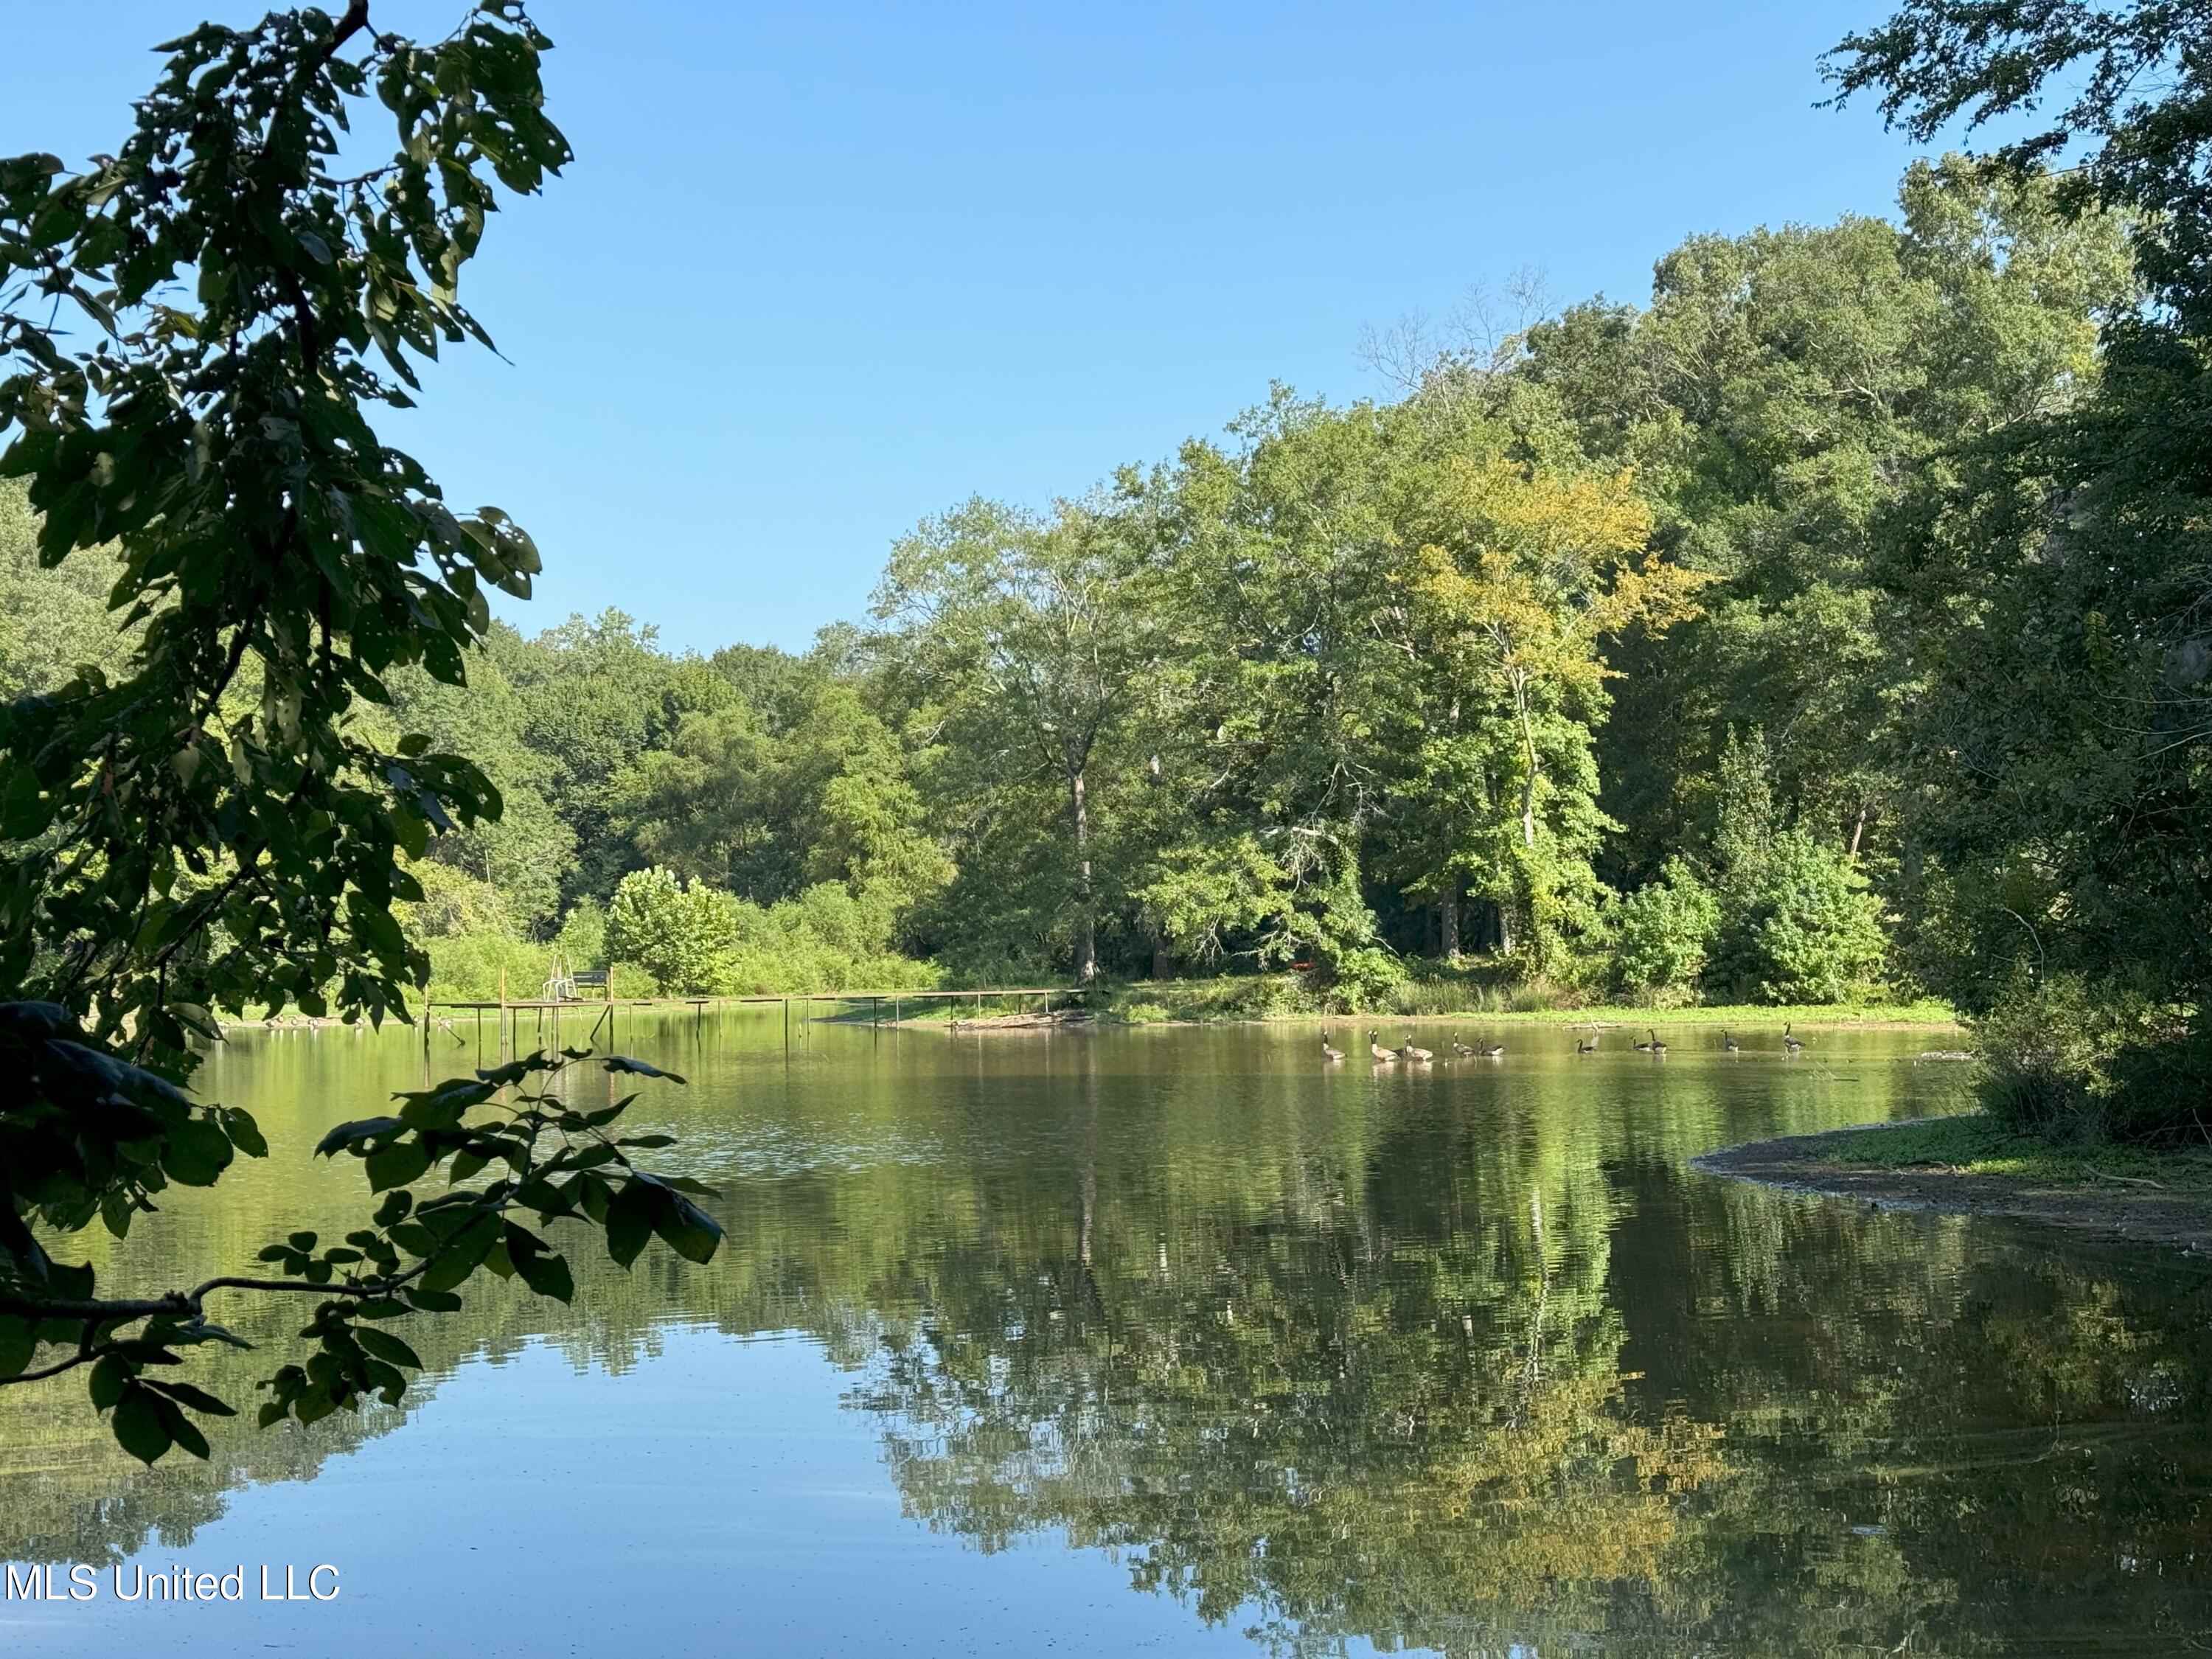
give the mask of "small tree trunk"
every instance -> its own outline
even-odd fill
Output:
[[[1072,827],[1078,858],[1078,892],[1073,953],[1073,975],[1079,983],[1088,984],[1096,978],[1095,922],[1093,913],[1092,870],[1088,851],[1090,836],[1085,777],[1081,769],[1071,769],[1069,775]]]
[[[1534,848],[1536,839],[1534,792],[1540,769],[1529,707],[1528,675],[1516,668],[1510,675],[1518,727],[1523,744],[1526,767],[1521,799],[1521,824],[1524,847]]]
[[[1441,953],[1447,961],[1455,961],[1462,955],[1458,884],[1455,879],[1449,887],[1445,896],[1437,904]]]

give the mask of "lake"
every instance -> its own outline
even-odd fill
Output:
[[[716,1182],[727,1243],[706,1268],[654,1248],[627,1274],[581,1248],[570,1309],[489,1282],[464,1314],[406,1328],[429,1366],[403,1409],[268,1431],[216,1423],[213,1460],[139,1468],[109,1442],[76,1379],[0,1391],[0,1559],[95,1565],[100,1594],[85,1602],[0,1601],[0,1640],[36,1653],[806,1654],[1749,1655],[2179,1653],[2212,1642],[2212,1273],[2203,1261],[1990,1222],[1897,1213],[1761,1192],[1688,1170],[1689,1156],[1741,1139],[1944,1109],[1960,1099],[1963,1067],[1916,1058],[1952,1033],[1816,1030],[1795,1060],[1765,1031],[1727,1056],[1716,1030],[1670,1030],[1668,1054],[1574,1054],[1571,1031],[1501,1024],[1504,1059],[1413,1068],[1322,1064],[1311,1025],[975,1034],[819,1024],[734,1014],[639,1019],[618,1046],[692,1079],[649,1086],[632,1115],[683,1137],[665,1164]],[[358,1165],[309,1159],[321,1130],[424,1079],[417,1040],[333,1030],[242,1034],[209,1061],[199,1091],[257,1113],[273,1148],[209,1193],[178,1192],[123,1245],[93,1236],[104,1289],[153,1291],[239,1267],[293,1228],[343,1233],[367,1213]],[[117,1601],[122,1575],[295,1569],[298,1601]],[[192,1374],[246,1408],[303,1309],[225,1304],[262,1352],[194,1359]],[[438,1075],[494,1060],[465,1025],[430,1052]]]

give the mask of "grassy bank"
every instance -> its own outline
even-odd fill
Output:
[[[2104,1188],[2142,1183],[2212,1197],[2212,1144],[2163,1150],[2130,1144],[2059,1145],[2013,1130],[1984,1113],[1844,1132],[1808,1142],[1805,1158],[1810,1163],[1856,1165],[1863,1168],[1993,1177],[2036,1186]]]
[[[1286,975],[1133,982],[1097,988],[1085,999],[1102,1019],[1123,1024],[1268,1020],[1366,1019],[1393,1023],[1453,1020],[1493,1024],[1586,1025],[1592,1021],[1622,1027],[1729,1026],[1757,1030],[1791,1022],[1807,1027],[1846,1024],[1944,1027],[1956,1024],[1954,1010],[1940,1002],[1650,1008],[1621,1004],[1577,1006],[1571,996],[1540,987],[1491,985],[1469,978],[1410,981],[1353,1012],[1327,1009],[1299,976]]]

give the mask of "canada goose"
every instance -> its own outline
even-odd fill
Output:
[[[1668,1050],[1668,1045],[1662,1040],[1657,1037],[1656,1030],[1652,1030],[1650,1034],[1651,1039],[1648,1045],[1642,1045],[1656,1056],[1663,1055]]]
[[[1476,1052],[1481,1058],[1501,1059],[1505,1052],[1503,1043],[1494,1043],[1480,1048]]]
[[[1460,1040],[1458,1034],[1455,1033],[1453,1047],[1455,1054],[1462,1058],[1473,1057],[1478,1053],[1477,1049]]]
[[[1433,1057],[1431,1051],[1413,1046],[1410,1031],[1397,1052],[1401,1059],[1413,1062],[1426,1062],[1431,1060]]]
[[[1638,1052],[1647,1052],[1651,1051],[1654,1046],[1654,1042],[1648,1042],[1632,1041],[1632,1048]],[[1656,1042],[1656,1031],[1653,1035]]]
[[[1321,1035],[1320,1041],[1322,1055],[1325,1061],[1333,1063],[1341,1061],[1344,1057],[1344,1052],[1330,1044],[1328,1033],[1325,1029]]]
[[[1804,1046],[1803,1042],[1791,1035],[1791,1023],[1785,1023],[1785,1029],[1784,1037],[1784,1046],[1788,1053],[1794,1054],[1802,1051]]]
[[[1577,1038],[1576,1051],[1578,1054],[1589,1054],[1598,1051],[1598,1043],[1595,1032],[1589,1039]]]
[[[1376,1040],[1379,1034],[1370,1029],[1370,1055],[1376,1063],[1382,1064],[1395,1063],[1400,1056],[1395,1052],[1382,1047]]]
[[[1723,1046],[1725,1052],[1731,1054],[1740,1053],[1741,1045],[1724,1027],[1723,1034]]]

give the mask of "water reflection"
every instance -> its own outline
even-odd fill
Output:
[[[989,1553],[1042,1534],[1119,1553],[1133,1581],[1287,1653],[1334,1652],[1346,1641],[1460,1653],[2142,1652],[2212,1625],[2203,1503],[2212,1482],[2208,1279],[2196,1263],[2012,1229],[1778,1198],[1686,1172],[1688,1154],[1748,1135],[1927,1111],[1957,1085],[1953,1069],[1915,1065],[1918,1034],[1824,1035],[1804,1060],[1680,1039],[1662,1064],[1624,1052],[1577,1060],[1571,1036],[1512,1032],[1508,1062],[1409,1071],[1315,1066],[1309,1032],[1153,1030],[1046,1038],[812,1030],[786,1059],[780,1024],[674,1020],[624,1044],[690,1073],[695,1086],[651,1105],[725,1187],[726,1256],[704,1271],[655,1253],[632,1276],[581,1261],[574,1310],[500,1292],[414,1340],[439,1374],[544,1337],[578,1365],[635,1366],[678,1324],[810,1334],[845,1370],[848,1405],[878,1424],[889,1477],[909,1516]],[[95,1562],[170,1548],[254,1484],[301,1479],[398,1415],[218,1437],[213,1466],[128,1466],[64,1388],[0,1395],[0,1557]],[[180,1202],[103,1269],[150,1286],[238,1260],[289,1227],[342,1224],[357,1196],[354,1171],[305,1166],[319,1127],[419,1079],[422,1058],[404,1038],[257,1036],[210,1067],[210,1088],[258,1112],[276,1148],[206,1214]],[[271,1310],[254,1334],[281,1340],[285,1312]],[[240,1398],[252,1357],[222,1379]],[[434,1383],[410,1409],[439,1413]]]

